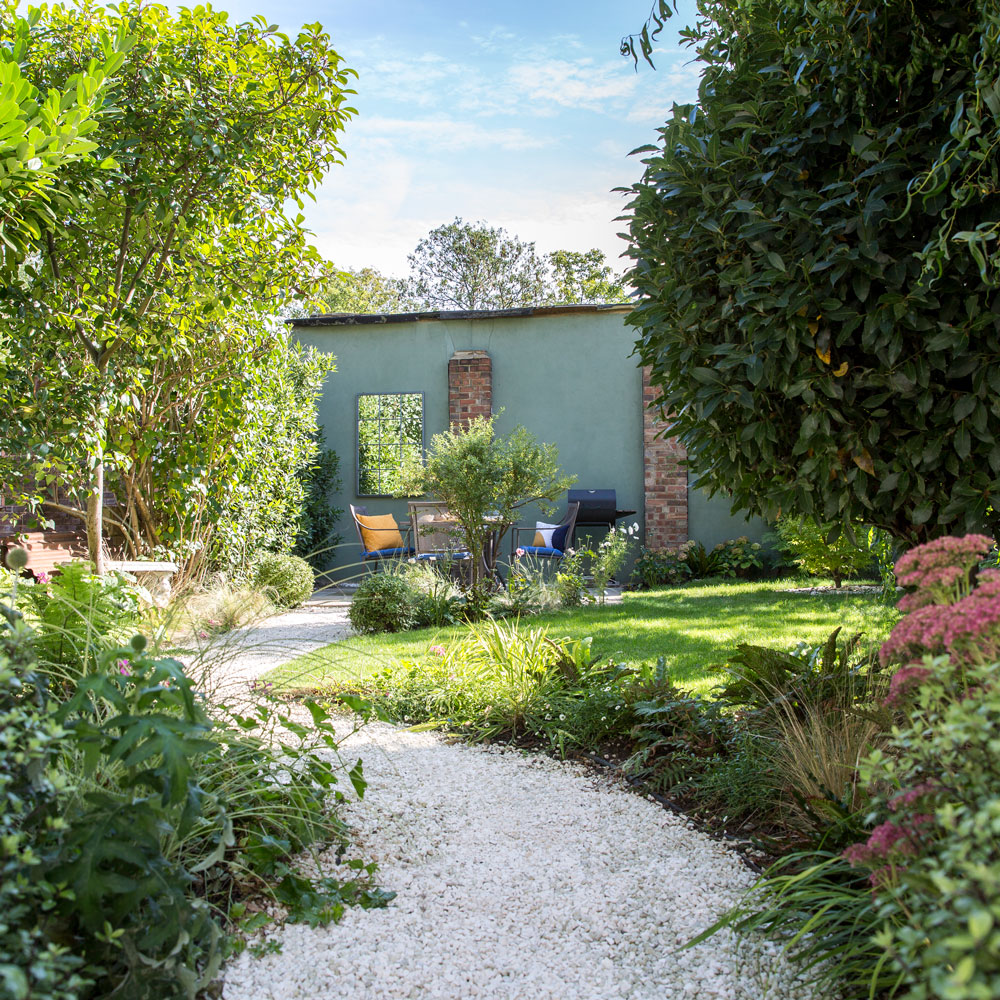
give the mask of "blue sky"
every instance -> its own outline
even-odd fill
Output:
[[[505,4],[424,0],[219,0],[214,4],[242,20],[259,13],[289,32],[308,22],[321,21],[346,63],[360,73],[353,102],[359,113],[342,136],[348,162],[329,174],[305,215],[323,255],[342,267],[373,266],[392,274],[406,273],[406,256],[428,230],[455,217],[487,221],[536,244],[539,250],[601,248],[614,262],[624,248],[614,220],[624,202],[610,189],[634,181],[640,166],[627,152],[653,140],[672,103],[693,101],[699,73],[689,50],[678,47],[678,29],[694,19],[694,0],[681,0],[680,11],[661,35],[656,72],[641,64],[638,72],[617,52],[621,35],[639,30],[650,8],[650,0],[510,0]]]

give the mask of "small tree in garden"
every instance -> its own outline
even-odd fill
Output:
[[[474,418],[467,427],[457,427],[432,437],[424,466],[413,460],[403,469],[403,483],[396,495],[417,495],[426,493],[442,501],[459,524],[464,546],[470,555],[471,590],[480,596],[484,585],[484,557],[491,534],[496,534],[498,548],[504,535],[516,521],[519,509],[536,501],[546,506],[557,499],[576,480],[559,469],[556,445],[539,443],[525,428],[519,426],[506,436],[495,434],[495,416]]]
[[[641,295],[630,319],[638,329],[640,354],[700,485],[731,496],[738,508],[773,519],[781,510],[800,512],[828,522],[876,524],[896,537],[919,540],[953,530],[1000,525],[1000,297],[1000,202],[996,151],[1000,136],[1000,90],[995,79],[1000,45],[995,2],[976,0],[954,4],[885,2],[805,3],[789,0],[702,0],[698,24],[681,33],[705,65],[697,104],[668,111],[656,145],[643,147],[644,177],[630,189],[628,216],[634,265],[628,279]],[[630,56],[647,55],[673,4],[659,0],[643,33],[624,42]]]

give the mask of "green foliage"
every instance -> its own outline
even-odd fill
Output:
[[[134,496],[136,463],[172,454],[164,426],[182,440],[189,422],[202,412],[197,398],[189,411],[184,392],[240,396],[242,369],[232,378],[233,357],[243,343],[261,361],[279,337],[261,337],[270,316],[327,272],[293,208],[343,156],[336,138],[353,111],[347,106],[350,78],[318,23],[288,37],[260,19],[240,24],[208,6],[178,9],[127,2],[111,8],[54,5],[43,9],[21,69],[38,90],[63,89],[69,79],[106,55],[108,39],[127,34],[132,46],[107,88],[105,109],[88,139],[96,144],[94,160],[115,162],[46,239],[45,252],[25,261],[23,284],[0,302],[0,314],[16,360],[0,373],[5,454],[5,480],[21,485],[31,500],[44,500],[30,484],[63,483],[86,510],[91,557],[100,568],[105,472],[120,474],[133,513],[118,529],[156,546],[158,525],[143,510],[155,496],[144,479],[138,503]],[[238,436],[239,400],[212,413],[185,456],[183,486]],[[0,16],[0,29],[7,35],[14,16],[8,6]],[[164,371],[171,381],[163,395],[150,389]],[[225,433],[212,437],[213,417],[226,419]],[[151,408],[159,418],[152,433],[146,421]],[[251,478],[244,466],[237,485]],[[292,480],[301,462],[285,471]],[[178,502],[167,490],[164,503]]]
[[[805,4],[784,0],[708,1],[696,26],[682,33],[704,64],[697,105],[673,108],[655,146],[642,147],[645,175],[630,189],[631,283],[641,296],[629,320],[638,327],[640,360],[649,366],[671,429],[684,442],[697,484],[731,497],[736,507],[771,519],[788,510],[842,525],[865,522],[910,539],[976,528],[996,518],[1000,450],[994,438],[1000,377],[1000,331],[996,295],[1000,201],[992,177],[1000,107],[994,72],[1000,39],[994,4],[980,0],[958,5],[885,3]],[[660,1],[639,45],[644,56],[670,5]]]
[[[816,985],[823,995],[843,996],[858,1000],[878,996],[896,986],[898,977],[886,966],[886,954],[873,937],[884,924],[867,879],[854,870],[841,857],[826,850],[789,855],[773,865],[751,889],[741,903],[687,944],[691,947],[725,927],[742,934],[762,934],[781,942],[805,981]]]
[[[73,561],[62,565],[46,585],[37,584],[25,591],[25,600],[36,629],[34,647],[45,668],[64,678],[74,678],[94,669],[98,653],[111,641],[124,641],[140,623],[142,610],[142,593],[136,584],[118,572],[97,576],[92,563],[85,561]]]
[[[81,971],[83,959],[46,935],[45,916],[65,898],[65,891],[40,875],[48,847],[65,821],[59,815],[59,797],[67,791],[67,777],[59,772],[59,759],[67,734],[53,717],[46,678],[33,668],[29,631],[19,616],[0,604],[0,764],[0,993],[15,1000],[74,1000],[91,981]]]
[[[587,588],[584,567],[587,551],[583,549],[567,551],[556,567],[556,589],[560,607],[567,609],[579,607],[592,600]]]
[[[747,579],[756,576],[764,567],[761,545],[743,536],[719,543],[710,551],[700,541],[690,540],[674,550],[642,548],[634,565],[631,579],[634,586],[649,587],[682,583],[687,580],[716,576]]]
[[[834,526],[829,523],[818,523],[810,517],[783,515],[776,520],[775,529],[781,545],[794,563],[810,575],[833,577],[834,587],[840,587],[845,579],[870,570],[874,561],[872,551],[844,533],[831,537]]]
[[[308,563],[299,556],[271,553],[266,553],[260,558],[255,575],[255,586],[269,595],[279,607],[292,608],[300,606],[312,595],[315,584],[314,572]]]
[[[374,268],[366,267],[357,270],[353,269],[337,273],[319,289],[308,309],[298,308],[289,312],[291,316],[310,314],[313,310],[321,310],[324,314],[343,313],[351,314],[398,313],[416,312],[423,308],[423,303],[413,297],[408,282],[404,279],[384,275]]]
[[[470,555],[472,593],[479,594],[483,586],[484,555],[490,536],[494,538],[494,552],[500,552],[503,537],[516,520],[519,509],[533,502],[551,503],[575,481],[559,469],[557,449],[554,445],[540,443],[521,425],[505,436],[495,434],[495,416],[476,417],[468,425],[434,435],[422,464],[417,456],[410,456],[402,471],[398,495],[417,495],[426,493],[440,500],[458,523],[464,547]]]
[[[633,587],[649,588],[682,583],[692,577],[692,570],[683,547],[675,551],[663,548],[653,549],[642,547],[633,566],[630,582]]]
[[[898,994],[908,1000],[987,1000],[1000,990],[1000,857],[997,834],[1000,811],[1000,758],[996,752],[1000,733],[1000,664],[967,665],[961,675],[947,657],[923,660],[925,674],[911,693],[909,708],[884,752],[874,754],[864,768],[864,779],[887,791],[873,815],[884,820],[869,839],[863,867],[872,869],[882,925],[874,935],[874,944],[886,952],[906,987]],[[888,830],[894,835],[881,841],[889,850],[880,850],[877,833]]]
[[[629,298],[621,277],[607,263],[603,252],[595,248],[585,252],[561,250],[548,254],[546,258],[551,271],[548,281],[549,287],[545,304],[592,303],[621,303]]]
[[[354,877],[340,882],[323,873],[308,878],[292,867],[292,857],[311,847],[345,846],[344,827],[330,807],[338,778],[337,739],[327,712],[308,702],[312,725],[307,727],[265,703],[255,705],[250,717],[207,705],[179,662],[150,654],[141,635],[124,647],[109,642],[97,653],[93,671],[67,687],[61,702],[35,667],[35,636],[15,612],[0,604],[0,745],[10,748],[0,758],[0,901],[0,979],[7,997],[86,1000],[109,996],[146,1000],[193,999],[214,983],[237,923],[247,931],[260,924],[246,917],[245,899],[264,895],[285,906],[290,918],[316,924],[339,918],[345,905],[381,906],[392,896],[371,885],[375,866],[353,861]],[[359,760],[347,773],[356,794],[363,794],[365,785]]]
[[[487,226],[485,222],[466,223],[457,216],[453,222],[439,226],[422,239],[408,259],[411,271],[411,293],[428,308],[451,310],[508,309],[540,303],[544,295],[545,263],[536,253],[534,243],[525,243],[507,234],[505,230]]]
[[[590,553],[590,572],[597,594],[598,604],[605,604],[607,586],[625,564],[629,556],[632,546],[633,527],[619,529],[615,526],[598,545],[597,550]]]
[[[339,456],[331,449],[324,447],[324,436],[321,428],[312,436],[318,452],[312,462],[300,475],[304,495],[293,554],[304,557],[317,572],[321,572],[330,564],[334,549],[342,542],[342,537],[335,529],[344,512],[342,508],[334,507],[332,497],[338,494],[342,488]]]
[[[591,661],[590,640],[551,639],[546,628],[531,628],[517,621],[488,621],[468,627],[464,637],[449,645],[433,645],[419,662],[404,662],[381,672],[369,682],[379,704],[394,719],[458,732],[475,741],[531,735],[561,749],[577,735],[567,727],[567,708],[583,708],[593,688],[608,686],[614,672]]]
[[[354,594],[349,610],[349,619],[354,630],[361,634],[406,631],[416,627],[421,617],[422,596],[412,584],[399,573],[387,572],[377,572],[365,577]]]
[[[39,33],[42,10],[30,9],[25,17],[17,16],[16,4],[7,14],[0,51],[0,91],[5,95],[0,110],[0,155],[3,165],[0,210],[3,226],[0,241],[0,279],[13,279],[18,266],[41,242],[43,235],[61,224],[61,215],[74,207],[74,199],[87,191],[88,173],[101,169],[89,155],[98,145],[87,137],[95,128],[108,80],[120,67],[131,41],[123,30],[103,40],[103,50],[79,72],[65,80],[62,88],[41,91],[25,76],[22,67]]]

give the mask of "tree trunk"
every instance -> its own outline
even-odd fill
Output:
[[[86,522],[87,530],[88,553],[98,575],[103,575],[106,570],[103,548],[103,513],[104,479],[103,449],[99,452],[93,472],[91,491],[88,497]]]

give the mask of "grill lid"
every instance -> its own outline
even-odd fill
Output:
[[[569,503],[579,503],[580,507],[577,517],[577,524],[613,524],[617,514],[617,506],[616,491],[612,489],[570,489],[567,498]]]

